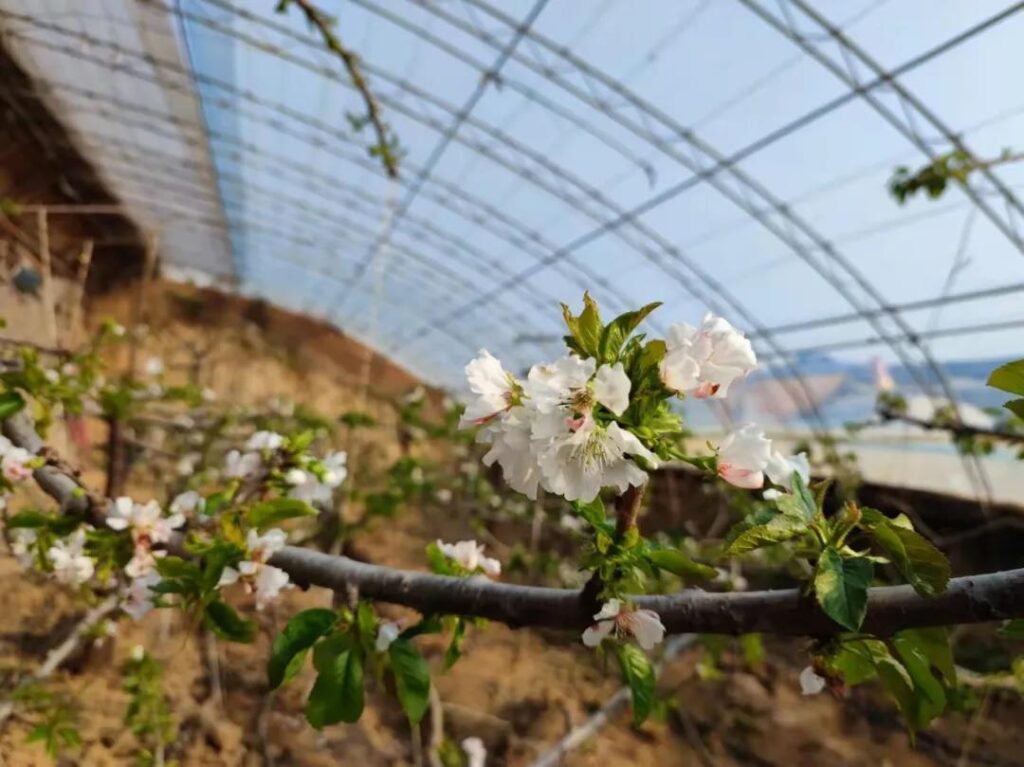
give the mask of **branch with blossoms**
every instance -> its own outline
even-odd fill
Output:
[[[542,489],[569,502],[587,539],[578,564],[591,580],[579,591],[497,583],[502,566],[473,541],[431,544],[426,551],[432,573],[403,571],[287,545],[283,522],[312,513],[309,500],[345,477],[329,461],[309,454],[309,436],[257,432],[242,450],[228,453],[217,490],[182,494],[168,506],[101,500],[80,485],[73,470],[43,446],[25,413],[7,413],[2,464],[8,490],[31,474],[61,506],[62,515],[29,514],[13,526],[34,531],[21,553],[68,584],[125,577],[125,611],[135,613],[153,606],[184,608],[223,638],[250,641],[255,626],[226,601],[224,591],[239,583],[255,595],[258,609],[292,584],[322,586],[350,596],[344,608],[299,612],[275,640],[267,672],[273,688],[295,677],[310,654],[318,677],[307,702],[306,718],[315,726],[354,720],[362,713],[364,676],[387,680],[413,725],[426,711],[431,678],[414,640],[426,634],[449,634],[446,667],[458,659],[467,633],[486,618],[517,626],[544,626],[581,630],[584,644],[615,656],[632,694],[635,721],[643,721],[653,706],[653,669],[646,655],[668,632],[747,633],[754,631],[816,637],[805,686],[838,689],[876,677],[887,687],[912,728],[922,727],[941,712],[935,689],[954,683],[942,675],[949,644],[942,625],[1024,617],[1024,570],[953,579],[946,559],[902,517],[892,518],[850,502],[834,515],[824,512],[825,484],[809,485],[806,457],[781,455],[755,425],[745,425],[703,456],[681,450],[682,420],[674,404],[682,397],[725,398],[733,382],[757,367],[748,339],[722,318],[707,316],[700,327],[673,326],[666,340],[648,339],[636,329],[657,304],[603,322],[596,304],[587,295],[579,316],[565,307],[567,356],[532,368],[520,381],[484,350],[466,369],[473,396],[461,420],[488,449],[483,463],[500,467],[509,486],[531,498]],[[667,459],[686,460],[713,478],[763,495],[726,537],[724,556],[732,560],[764,548],[786,547],[813,576],[797,590],[715,594],[692,588],[667,596],[648,593],[664,572],[690,583],[715,576],[716,569],[640,532],[639,518],[649,471]],[[423,619],[407,627],[378,619],[370,601],[393,602],[420,611]],[[896,574],[906,585],[872,586],[882,572]],[[297,498],[308,484],[314,495]]]

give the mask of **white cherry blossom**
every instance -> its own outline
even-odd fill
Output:
[[[188,518],[197,513],[202,511],[205,505],[205,500],[201,494],[193,490],[189,490],[180,494],[173,499],[169,507],[171,514],[175,516],[179,515]]]
[[[153,599],[154,595],[151,588],[161,581],[159,574],[154,570],[150,570],[140,577],[134,578],[124,591],[122,596],[121,609],[135,621],[139,621],[154,608]]]
[[[3,475],[9,482],[21,482],[31,477],[33,471],[27,464],[34,459],[34,455],[24,448],[12,446],[4,452],[0,464]]]
[[[642,649],[650,650],[664,639],[665,628],[656,612],[645,609],[634,609],[624,605],[621,600],[613,598],[604,603],[600,611],[594,615],[595,624],[587,628],[582,635],[583,643],[588,647],[597,647],[606,638],[611,635],[621,638],[633,636]]]
[[[593,382],[593,388],[595,399],[606,407],[616,416],[621,416],[628,406],[631,382],[624,370],[622,363],[616,363],[610,366],[606,365],[599,368],[596,373]]]
[[[284,437],[276,432],[270,431],[258,431],[250,437],[245,446],[246,451],[271,451],[279,449],[284,444]]]
[[[486,575],[492,577],[500,575],[501,571],[501,564],[497,559],[486,557],[483,553],[485,546],[473,540],[460,541],[453,544],[445,543],[439,539],[436,543],[438,548],[444,555],[470,572],[481,571]]]
[[[825,688],[827,684],[827,680],[816,672],[812,666],[807,666],[801,672],[799,676],[801,691],[804,696],[816,695],[822,692]]]
[[[11,541],[11,550],[21,567],[26,568],[32,567],[35,563],[35,545],[38,537],[35,529],[29,528],[16,528],[10,531]]]
[[[461,746],[466,756],[466,767],[486,767],[487,751],[483,742],[479,737],[468,737],[461,741]]]
[[[150,357],[146,362],[144,366],[144,374],[151,376],[159,376],[164,372],[165,368],[163,360],[158,357]]]
[[[600,425],[592,418],[588,417],[580,424],[563,419],[560,423],[549,418],[546,424],[537,423],[533,435],[550,437],[550,443],[540,450],[538,460],[546,489],[571,501],[592,501],[603,487],[615,487],[622,493],[630,486],[640,486],[647,481],[647,473],[634,462],[633,457],[641,457],[656,469],[658,458],[643,445],[635,435],[613,422],[605,426]]]
[[[763,431],[754,424],[747,424],[726,437],[718,449],[718,474],[726,481],[738,487],[749,489],[758,489],[764,485],[764,472],[767,467],[772,454],[771,441],[764,437]]]
[[[148,547],[153,544],[169,542],[175,530],[185,524],[185,517],[179,511],[165,518],[159,504],[154,499],[145,504],[138,504],[128,497],[120,497],[111,503],[107,523],[110,528],[119,531],[130,530],[136,546]]]
[[[301,469],[297,468],[291,468],[286,473],[284,479],[286,483],[292,486],[299,486],[305,484],[307,481],[307,473]]]
[[[250,530],[247,535],[247,547],[249,558],[240,562],[237,567],[226,567],[222,573],[217,587],[227,586],[241,581],[248,593],[256,593],[256,607],[261,610],[284,589],[290,586],[288,573],[267,563],[272,556],[286,545],[287,535],[282,529],[274,528],[261,535],[256,530]]]
[[[505,370],[499,361],[485,349],[481,349],[476,358],[466,365],[465,371],[470,389],[475,397],[468,405],[460,421],[460,428],[483,425],[491,422],[512,407],[515,403],[520,386],[513,376]]]
[[[805,485],[809,482],[810,474],[809,456],[804,452],[787,457],[774,449],[765,468],[765,472],[772,483],[782,487],[785,491],[792,492],[793,477],[794,473],[800,476]],[[764,499],[771,500],[777,499],[782,493],[775,489],[769,489],[763,492]]]
[[[375,649],[379,652],[386,652],[390,646],[398,637],[401,630],[400,625],[394,622],[386,621],[379,625],[378,631],[375,643]]]
[[[84,552],[86,540],[86,529],[80,528],[66,538],[58,541],[48,550],[47,555],[53,567],[54,574],[57,580],[63,583],[75,586],[82,585],[92,577],[95,571],[95,561]]]
[[[481,459],[487,467],[497,462],[501,467],[504,480],[512,489],[525,495],[531,499],[536,499],[538,486],[542,475],[536,450],[532,440],[533,419],[531,411],[524,406],[516,406],[511,409],[500,422],[484,427],[476,437],[479,442],[491,444],[490,450]],[[475,464],[469,464],[471,471],[465,471],[467,464],[463,464],[464,473],[472,478],[480,471]]]
[[[323,483],[332,489],[336,488],[342,484],[347,477],[347,453],[343,451],[333,451],[325,456],[321,462],[324,469],[324,474]]]
[[[684,323],[670,326],[666,340],[666,354],[660,366],[661,377],[666,387],[675,392],[689,394],[697,398],[726,397],[731,384],[737,379],[745,376],[756,368],[756,356],[748,339],[725,319],[708,313],[699,329]]]
[[[225,457],[225,462],[224,475],[228,478],[243,478],[254,474],[259,471],[262,464],[262,460],[261,455],[257,452],[251,452],[241,453],[237,450],[231,450]]]

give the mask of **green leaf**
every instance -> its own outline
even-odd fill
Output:
[[[1024,396],[1024,360],[1017,360],[999,367],[991,373],[987,381],[987,385],[1015,395]]]
[[[240,615],[229,605],[221,601],[214,601],[206,606],[203,619],[204,624],[218,636],[229,641],[245,643],[251,642],[255,636],[256,626],[254,622],[244,618]]]
[[[817,500],[814,495],[808,488],[798,473],[794,471],[792,479],[793,493],[795,497],[799,499],[803,508],[804,514],[808,522],[813,521],[817,515],[819,510]]]
[[[169,556],[157,558],[155,564],[157,571],[162,578],[178,580],[190,582],[197,582],[200,576],[200,572],[198,566],[194,563],[177,556]]]
[[[914,714],[916,707],[916,699],[913,682],[907,670],[895,659],[888,655],[875,659],[875,670],[880,681],[887,692],[896,703],[898,708],[909,725],[914,729],[913,722],[917,720]]]
[[[890,520],[875,509],[863,508],[862,525],[871,535],[872,539],[919,594],[929,596],[944,591],[951,576],[951,568],[944,554],[917,532],[904,526],[897,520]]]
[[[911,638],[896,635],[892,642],[913,685],[913,703],[909,710],[904,712],[912,728],[920,729],[926,726],[944,711],[946,706],[946,696],[942,685],[931,672],[931,664],[925,653]]]
[[[307,503],[298,499],[286,498],[279,498],[258,503],[249,509],[246,514],[249,525],[260,530],[264,530],[281,522],[292,518],[315,515],[316,511]]]
[[[655,566],[685,579],[696,580],[705,580],[713,578],[717,575],[716,569],[708,565],[692,560],[681,551],[673,548],[664,548],[648,552],[647,557]]]
[[[932,666],[938,670],[947,684],[955,687],[957,683],[956,669],[947,629],[943,627],[924,628],[909,629],[898,633],[894,639],[894,645],[915,648]]]
[[[857,631],[863,621],[867,604],[867,590],[872,578],[873,567],[870,561],[862,557],[853,557],[845,558],[833,548],[826,548],[822,552],[817,564],[814,585],[817,600],[826,614],[842,626],[852,631]]]
[[[0,393],[0,420],[6,419],[12,416],[24,408],[26,403],[24,399],[17,391],[7,390]]]
[[[1004,403],[1004,407],[1010,411],[1019,418],[1024,419],[1024,399],[1016,399]]]
[[[429,668],[425,660],[413,644],[406,639],[398,638],[389,646],[388,651],[391,662],[391,667],[395,677],[397,692],[400,703],[411,723],[416,724],[421,720],[428,706],[430,685],[430,677]]]
[[[633,644],[618,644],[616,648],[616,654],[623,677],[631,692],[633,708],[633,724],[638,727],[647,719],[653,707],[655,695],[655,674],[648,658],[638,646]]]
[[[28,528],[44,528],[48,527],[52,517],[42,512],[35,510],[23,510],[13,515],[7,520],[6,525],[7,529]]]
[[[603,330],[599,344],[599,357],[603,362],[612,363],[616,361],[621,350],[627,339],[645,318],[662,304],[662,302],[653,302],[638,310],[626,312],[613,319]]]
[[[271,689],[277,688],[294,677],[301,667],[301,661],[310,647],[319,639],[330,631],[337,621],[337,616],[332,610],[321,608],[314,608],[300,612],[292,618],[274,640],[267,666],[268,681]],[[300,662],[292,664],[298,658]]]
[[[352,649],[349,637],[345,634],[334,634],[318,643],[314,650],[314,664],[319,672],[307,702],[305,713],[308,723],[318,730],[327,725],[341,722],[354,723],[360,718],[364,705],[363,672],[362,662],[357,652]]]
[[[839,674],[842,678],[845,684],[851,687],[873,678],[877,675],[876,666],[879,659],[890,657],[888,649],[882,641],[874,639],[854,639],[842,641],[833,653],[827,657],[827,663],[831,670]]]
[[[576,514],[582,517],[590,526],[596,530],[607,532],[611,531],[611,524],[608,520],[604,504],[599,496],[587,504],[579,501],[573,503],[573,508]]]
[[[597,304],[588,293],[584,293],[584,309],[578,317],[574,317],[567,305],[562,304],[563,315],[570,334],[567,340],[569,347],[584,357],[598,357],[603,328]]]
[[[766,546],[790,540],[806,532],[808,528],[806,522],[802,519],[787,515],[781,514],[774,517],[765,524],[755,525],[745,530],[734,539],[725,550],[726,555],[733,556],[751,551]]]

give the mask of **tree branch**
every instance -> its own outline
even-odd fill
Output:
[[[343,592],[354,586],[366,598],[407,606],[425,614],[436,613],[488,618],[514,627],[535,626],[579,630],[591,623],[593,618],[577,590],[495,583],[484,579],[466,579],[388,568],[288,545],[271,558],[270,563],[285,570],[299,585],[315,585]],[[813,598],[797,589],[750,592],[710,593],[694,588],[669,595],[635,597],[636,605],[657,611],[669,632],[737,634],[756,632],[795,636],[830,636],[842,630],[819,609]],[[909,585],[871,588],[863,631],[882,637],[907,628],[985,622],[1024,617],[1024,568],[952,579],[945,593],[927,598],[919,596]],[[50,449],[45,451],[49,464],[34,473],[39,486],[66,509],[85,513],[94,523],[103,524],[103,511]],[[3,433],[16,444],[38,454],[43,445],[26,414],[19,413],[3,422]]]
[[[377,139],[376,152],[385,168],[388,177],[394,179],[398,177],[398,159],[394,151],[392,138],[389,134],[389,128],[382,118],[379,103],[372,92],[359,64],[359,57],[342,43],[332,28],[332,20],[315,6],[310,0],[280,0],[277,7],[278,12],[286,11],[292,2],[302,11],[309,23],[319,31],[325,45],[341,59],[352,83],[363,99],[367,121],[372,125]]]
[[[919,427],[930,431],[934,430],[948,432],[956,438],[965,437],[988,437],[1012,443],[1024,443],[1024,434],[996,429],[970,426],[961,422],[953,422],[942,420],[925,420],[912,417],[889,408],[880,408],[877,413],[885,421],[898,421]]]

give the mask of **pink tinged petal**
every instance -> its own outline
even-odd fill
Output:
[[[598,401],[617,416],[621,416],[628,406],[631,386],[631,381],[625,373],[621,362],[610,366],[603,366],[599,368],[594,379],[594,395]]]
[[[593,648],[599,646],[604,639],[607,638],[614,628],[614,621],[610,620],[605,620],[588,627],[582,634],[582,640],[585,646]]]
[[[650,650],[663,641],[665,633],[665,627],[661,622],[658,614],[650,610],[640,609],[631,613],[627,619],[630,632],[635,638],[640,647],[646,650]]]
[[[755,471],[734,466],[730,464],[724,464],[720,463],[718,467],[718,473],[724,480],[733,485],[745,489],[758,489],[763,487],[764,482],[764,473],[761,471]]]

